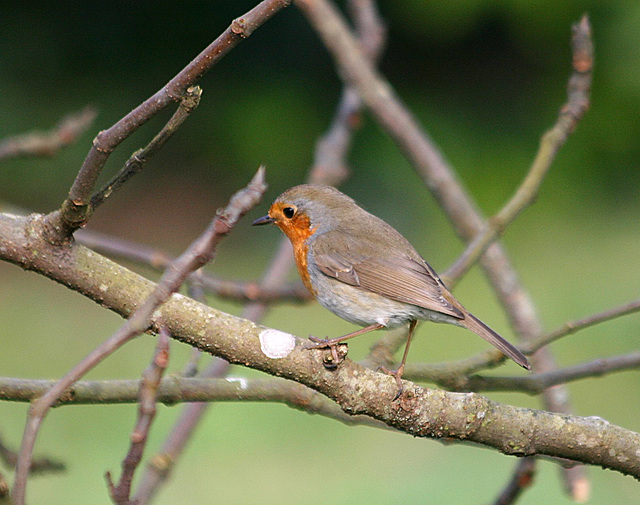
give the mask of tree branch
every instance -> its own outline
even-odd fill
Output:
[[[120,480],[117,486],[113,483],[110,472],[105,473],[110,496],[116,505],[136,505],[135,500],[131,500],[130,495],[134,474],[142,458],[151,426],[156,413],[156,402],[158,390],[165,370],[168,364],[169,352],[169,335],[165,328],[161,327],[158,335],[158,339],[152,362],[144,372],[140,382],[137,397],[139,404],[137,420],[131,438],[130,449],[122,463],[122,472]]]
[[[56,127],[48,132],[33,132],[8,138],[0,141],[0,160],[21,156],[26,157],[51,157],[55,155],[63,148],[75,142],[89,127],[95,119],[97,112],[91,107],[86,107],[81,111],[72,113],[62,118]]]
[[[539,394],[550,387],[590,377],[596,377],[620,371],[640,369],[640,352],[629,353],[629,354],[599,359],[565,368],[519,377],[504,377],[470,376],[467,382],[467,386],[470,390],[479,391],[522,391],[531,394]]]
[[[39,428],[48,410],[68,387],[117,349],[136,336],[149,328],[151,315],[162,304],[180,287],[188,275],[212,259],[217,244],[222,237],[229,233],[240,217],[258,202],[266,189],[264,181],[264,170],[262,166],[247,187],[233,196],[228,206],[214,218],[207,230],[168,268],[158,284],[134,301],[128,308],[136,307],[140,300],[145,300],[141,307],[133,312],[126,323],[115,333],[71,370],[49,391],[31,405],[26,425],[16,471],[13,498],[16,505],[23,505],[28,471],[35,442]],[[43,221],[46,217],[34,215],[27,219],[32,232],[48,242],[46,226]],[[66,244],[55,248],[57,253],[63,256],[70,253],[74,248],[73,244]],[[97,288],[99,291],[108,291],[112,276],[107,274]],[[90,269],[86,273],[91,275],[96,273],[90,261],[84,265]],[[31,253],[32,258],[40,253],[37,247]]]
[[[157,392],[157,402],[170,406],[182,403],[241,402],[254,402],[281,403],[297,410],[330,418],[348,425],[367,425],[380,428],[387,426],[366,416],[349,416],[338,405],[319,393],[298,383],[277,378],[262,379],[185,377],[177,375],[172,375],[161,380]],[[140,380],[105,380],[103,381],[78,381],[61,396],[56,405],[97,405],[130,404],[138,402]],[[35,379],[0,378],[0,400],[24,402],[29,402],[41,396],[51,389],[56,381]]]
[[[283,8],[288,6],[291,0],[264,0],[244,15],[234,20],[225,31],[161,89],[129,113],[108,129],[101,132],[97,135],[71,188],[68,197],[58,212],[51,213],[46,219],[46,224],[52,240],[57,241],[64,241],[76,230],[86,224],[90,211],[90,201],[96,182],[112,151],[141,126],[154,116],[173,102],[180,101],[189,87],[193,85],[223,57],[242,41],[250,36],[255,30]]]
[[[187,89],[180,100],[178,108],[166,124],[147,146],[135,152],[127,161],[122,169],[99,191],[92,196],[90,202],[90,210],[92,211],[103,203],[112,193],[120,188],[132,177],[136,174],[142,171],[147,161],[162,148],[171,137],[184,122],[199,104],[202,91],[200,87],[194,86]]]
[[[613,469],[640,479],[640,435],[600,420],[538,411],[502,405],[474,394],[451,393],[421,388],[411,383],[405,383],[405,394],[396,402],[392,401],[397,389],[395,381],[386,375],[371,371],[347,359],[334,371],[325,369],[322,358],[325,351],[311,351],[303,349],[303,341],[298,340],[289,354],[281,358],[271,358],[262,351],[260,336],[266,328],[205,306],[183,296],[173,295],[152,317],[152,327],[156,330],[160,318],[174,338],[235,363],[241,364],[301,383],[316,390],[334,400],[349,414],[364,414],[379,420],[390,426],[416,436],[437,438],[448,437],[467,440],[495,448],[506,454],[521,455],[542,454],[561,457]],[[95,300],[126,317],[138,301],[146,298],[154,288],[153,283],[79,245],[54,246],[35,233],[38,217],[22,218],[0,215],[0,256],[31,270],[36,270]]]
[[[557,154],[588,109],[593,66],[593,44],[591,38],[590,28],[587,18],[583,17],[580,23],[573,27],[573,73],[570,77],[567,90],[568,100],[560,109],[559,117],[553,127],[542,136],[538,151],[527,175],[512,197],[497,214],[487,220],[485,227],[469,242],[465,251],[442,277],[448,283],[452,285],[470,269],[484,253],[489,245],[494,242],[519,215],[523,210],[534,202],[549,169]]]

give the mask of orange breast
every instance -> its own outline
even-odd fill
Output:
[[[309,291],[315,296],[316,292],[313,288],[308,270],[308,262],[307,257],[308,249],[307,240],[316,230],[316,228],[311,228],[309,218],[303,214],[290,221],[280,222],[276,223],[289,239],[292,244],[297,268],[302,281]]]

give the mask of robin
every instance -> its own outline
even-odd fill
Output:
[[[387,223],[358,206],[354,200],[332,187],[311,184],[296,186],[282,193],[271,206],[267,215],[254,221],[253,225],[276,224],[292,243],[297,269],[304,284],[320,304],[342,318],[364,328],[343,336],[330,339],[318,339],[310,337],[315,343],[307,348],[330,348],[335,358],[337,345],[353,337],[375,330],[409,324],[409,334],[400,366],[394,371],[384,370],[396,379],[399,387],[397,398],[402,392],[401,379],[414,330],[418,319],[457,325],[469,329],[487,341],[525,369],[531,369],[528,361],[520,351],[464,308],[445,286],[436,273],[403,236]]]

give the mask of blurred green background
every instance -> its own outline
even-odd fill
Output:
[[[504,240],[547,329],[638,298],[640,229],[638,210],[640,134],[640,3],[636,1],[504,1],[380,0],[379,6],[388,28],[388,44],[380,68],[443,151],[486,214],[495,212],[522,180],[536,150],[540,134],[556,120],[570,70],[570,26],[585,12],[590,13],[597,50],[591,109],[556,160],[535,206],[510,227]],[[201,106],[150,165],[96,214],[89,227],[178,253],[201,231],[218,207],[264,163],[270,184],[267,200],[246,219],[222,245],[210,271],[227,278],[257,279],[280,241],[278,230],[251,229],[249,222],[264,213],[270,200],[283,190],[304,180],[316,141],[330,121],[341,87],[329,57],[299,10],[287,8],[235,49],[199,83],[204,90]],[[0,164],[0,201],[23,208],[47,213],[62,202],[94,136],[152,94],[256,1],[227,2],[56,2],[35,4],[2,2],[0,45],[0,139],[36,129],[47,130],[69,112],[91,104],[100,112],[90,132],[50,160],[16,159]],[[486,450],[442,444],[369,428],[351,428],[278,405],[224,404],[214,405],[157,503],[485,503],[491,502],[508,478],[517,460]],[[0,375],[51,379],[62,375],[122,323],[118,317],[53,282],[0,263]],[[365,114],[348,160],[354,172],[341,189],[406,234],[438,271],[448,267],[463,248],[406,160],[380,128]],[[28,490],[31,504],[109,503],[103,477],[106,470],[118,473],[135,415],[135,406],[64,407],[49,414],[36,450],[68,461],[68,473],[34,478]],[[576,414],[600,417],[627,428],[640,431],[638,373],[625,372],[569,385]],[[553,349],[561,366],[637,350],[640,320],[634,315],[585,331],[554,344]],[[459,358],[486,348],[485,343],[466,331],[426,324],[420,328],[410,359],[436,361]],[[339,335],[353,327],[315,305],[276,307],[264,323],[300,335]],[[475,268],[455,292],[468,308],[509,337],[513,335],[480,271]],[[92,378],[138,377],[152,355],[154,339],[143,337],[122,349],[88,376]],[[637,504],[639,489],[634,479],[592,468],[592,503]],[[568,504],[554,464],[542,462],[534,485],[519,504]],[[112,175],[133,151],[146,143],[169,116],[169,110],[146,125],[111,156],[104,178]],[[0,405],[0,434],[14,447],[19,445],[27,406],[4,403]],[[147,454],[158,448],[181,407],[160,407]],[[491,395],[492,399],[538,408],[539,400],[516,393]],[[352,357],[362,357],[376,337],[368,335],[349,344]],[[173,342],[172,369],[180,370],[190,350]],[[211,304],[237,314],[242,307],[212,298]],[[234,376],[257,376],[257,372],[235,367]],[[511,363],[503,373],[520,373]]]

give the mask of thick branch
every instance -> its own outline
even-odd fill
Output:
[[[325,370],[322,359],[324,351],[303,350],[303,341],[297,340],[295,348],[282,359],[268,358],[261,349],[260,336],[265,328],[205,306],[175,293],[153,316],[154,328],[160,317],[174,338],[230,361],[294,380],[318,391],[334,400],[349,414],[364,414],[379,420],[390,426],[416,436],[437,438],[448,437],[467,440],[495,448],[506,454],[521,455],[542,454],[561,457],[617,470],[640,479],[640,435],[595,418],[582,418],[502,405],[472,393],[466,394],[423,389],[410,383],[405,384],[405,394],[396,402],[391,401],[396,392],[395,380],[385,375],[371,371],[346,359],[336,371]],[[145,299],[154,287],[153,283],[79,245],[53,246],[38,234],[40,215],[23,218],[0,215],[0,255],[5,259],[58,281],[126,317],[140,300]]]

